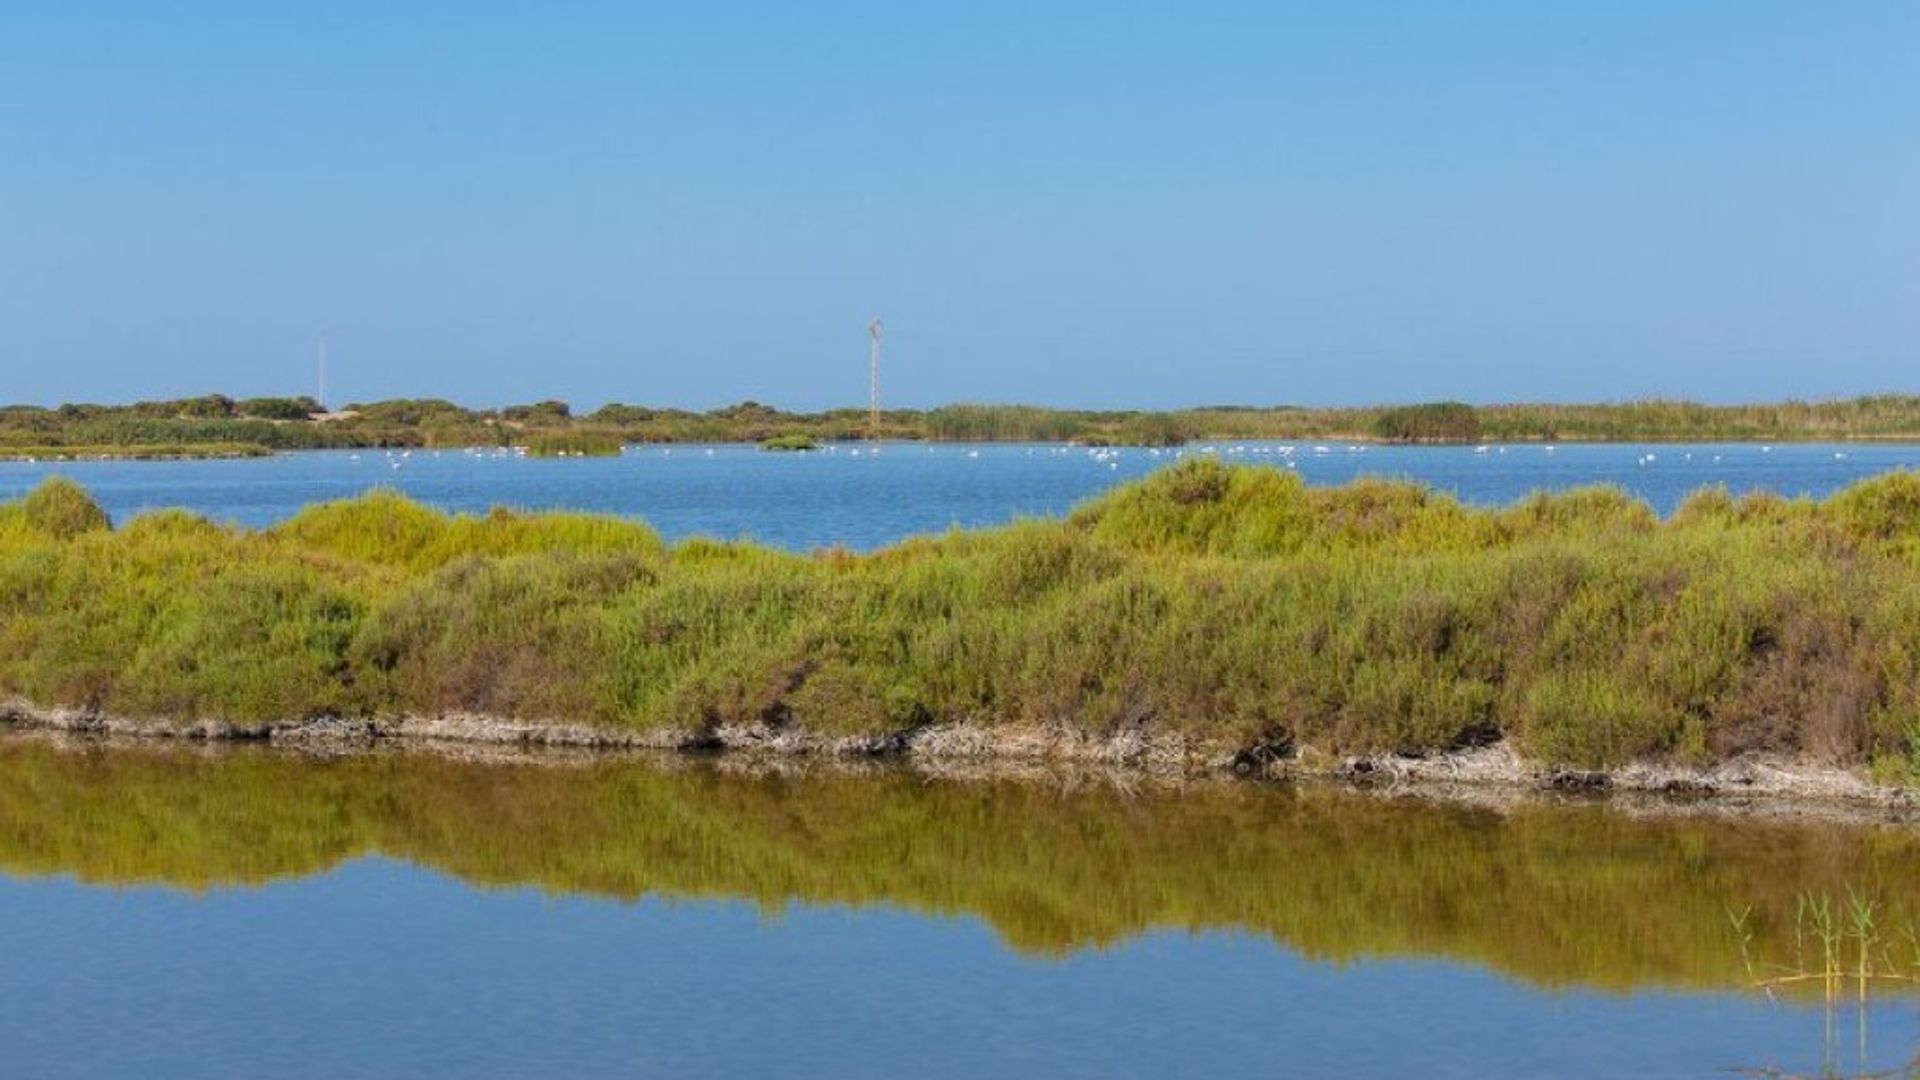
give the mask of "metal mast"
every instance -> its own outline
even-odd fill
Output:
[[[328,338],[327,331],[323,329],[319,332],[316,349],[317,383],[317,393],[316,402],[324,411],[326,398],[326,373]]]
[[[878,442],[881,434],[880,401],[880,379],[881,345],[884,327],[880,319],[875,318],[869,323],[870,347],[870,388],[869,439]]]

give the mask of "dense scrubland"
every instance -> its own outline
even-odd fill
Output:
[[[322,759],[282,752],[205,753],[156,745],[101,754],[0,738],[0,872],[203,890],[319,873],[368,854],[405,859],[480,885],[523,886],[628,899],[651,895],[753,900],[774,911],[791,902],[875,905],[980,917],[1018,949],[1048,955],[1113,943],[1153,927],[1262,934],[1314,958],[1344,961],[1383,956],[1440,956],[1484,965],[1543,985],[1746,987],[1754,964],[1768,972],[1806,966],[1797,918],[1806,897],[1875,902],[1880,925],[1896,937],[1920,911],[1920,834],[1907,827],[1631,816],[1601,806],[1525,803],[1501,812],[1308,787],[1278,791],[1228,784],[1120,788],[1097,782],[937,781],[907,770],[760,774],[690,762],[683,766],[609,758],[536,765],[469,762],[435,755],[363,754]],[[1728,908],[1747,909],[1751,943],[1729,929]]]
[[[409,399],[353,404],[329,413],[310,397],[235,399],[209,394],[198,398],[119,405],[72,404],[49,408],[21,405],[0,407],[0,457],[151,456],[351,447],[518,445],[558,455],[615,453],[622,444],[666,442],[843,441],[874,436],[865,409],[789,412],[751,401],[703,412],[612,403],[580,415],[562,401],[475,410],[437,399]],[[1878,396],[1835,401],[1729,406],[1670,401],[1580,405],[1470,405],[1454,402],[1348,408],[1210,407],[1158,412],[1069,410],[1015,405],[953,405],[927,410],[884,411],[878,434],[891,439],[982,441],[1075,441],[1092,444],[1173,445],[1200,439],[1329,439],[1404,442],[1920,439],[1920,396]]]
[[[1529,760],[1590,768],[1648,759],[1702,764],[1753,751],[1870,769],[1889,782],[1913,775],[1920,711],[1920,475],[1892,472],[1818,502],[1701,490],[1665,522],[1621,491],[1600,488],[1533,497],[1507,509],[1473,509],[1417,485],[1380,481],[1311,489],[1287,472],[1197,458],[1105,495],[1064,518],[913,540],[864,556],[831,549],[804,555],[698,539],[669,547],[642,523],[557,512],[449,517],[387,492],[314,507],[265,531],[218,526],[180,511],[143,514],[115,528],[79,487],[56,479],[0,510],[0,696],[131,716],[254,723],[326,716],[477,714],[665,733],[697,745],[723,726],[747,724],[823,736],[882,736],[938,724],[1176,736],[1219,753],[1428,753],[1504,739]]]

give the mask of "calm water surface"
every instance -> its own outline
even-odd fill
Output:
[[[1898,1064],[1920,1047],[1920,1000],[1876,996],[1865,1012],[1804,996],[1772,1001],[1750,989],[1750,972],[1793,965],[1796,898],[1860,890],[1890,931],[1920,909],[1920,836],[1903,827],[1630,815],[1597,805],[1534,803],[1494,810],[1326,790],[1216,784],[1176,791],[1138,780],[936,780],[892,770],[767,774],[682,759],[468,763],[392,752],[318,760],[264,751],[97,747],[0,738],[0,995],[7,1076],[1140,1076],[1709,1077],[1733,1065],[1844,1073]],[[1726,915],[1750,907],[1755,940],[1744,952]]]
[[[617,458],[542,460],[455,451],[414,451],[405,458],[379,451],[303,453],[246,461],[156,462],[0,463],[0,498],[17,497],[53,471],[86,484],[117,519],[144,509],[181,505],[220,519],[259,526],[283,519],[307,504],[389,485],[446,510],[481,511],[495,504],[600,511],[645,518],[671,539],[695,534],[746,538],[798,549],[840,544],[865,550],[916,533],[1005,522],[1017,516],[1055,515],[1112,486],[1170,463],[1174,455],[1135,448],[1097,454],[1045,445],[931,446],[896,443],[877,456],[850,446],[829,453],[777,454],[739,446],[635,447]],[[1420,480],[1476,504],[1508,503],[1536,490],[1602,483],[1621,485],[1667,513],[1689,492],[1705,485],[1816,496],[1888,469],[1920,467],[1920,445],[1609,445],[1450,447],[1359,447],[1301,444],[1243,443],[1212,446],[1226,459],[1295,468],[1312,484],[1336,484],[1365,474]]]

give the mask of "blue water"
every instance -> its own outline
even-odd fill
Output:
[[[117,520],[144,509],[181,505],[219,519],[259,526],[283,519],[308,503],[390,486],[443,509],[480,512],[493,505],[590,510],[644,518],[672,540],[696,534],[752,539],[798,550],[837,544],[864,550],[914,534],[1064,512],[1078,502],[1174,461],[1173,453],[1134,448],[1097,452],[1044,445],[1000,444],[979,446],[892,444],[877,456],[854,446],[810,454],[777,454],[740,446],[635,447],[617,458],[544,460],[458,451],[316,452],[241,461],[0,463],[0,497],[18,497],[50,472],[68,475],[86,485]],[[1290,456],[1273,443],[1212,444],[1224,459],[1295,469],[1312,484],[1338,484],[1362,475],[1413,478],[1477,504],[1505,504],[1534,491],[1603,483],[1623,486],[1665,513],[1698,487],[1721,483],[1734,492],[1765,490],[1789,496],[1818,496],[1888,469],[1920,467],[1920,445],[1604,445],[1452,447],[1359,447],[1294,444]]]
[[[1108,949],[1043,960],[1018,956],[972,918],[929,918],[889,910],[794,906],[772,914],[740,902],[611,901],[475,888],[396,862],[369,857],[318,878],[196,896],[171,890],[86,888],[58,879],[7,882],[0,890],[0,925],[8,928],[0,973],[0,1073],[31,1077],[524,1077],[528,1076],[1053,1077],[1278,1075],[1310,1077],[1713,1077],[1732,1065],[1815,1069],[1829,1052],[1851,1068],[1857,1055],[1852,1014],[1830,1042],[1820,1010],[1735,994],[1543,992],[1473,968],[1416,958],[1330,966],[1241,935],[1154,933]],[[1920,1029],[1910,1002],[1872,1007],[1869,1056],[1883,1065],[1912,1051]]]

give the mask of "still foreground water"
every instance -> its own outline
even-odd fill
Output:
[[[6,1076],[973,1076],[1713,1077],[1733,1066],[1842,1076],[1900,1065],[1920,1049],[1920,1001],[1893,988],[1858,1003],[1847,980],[1830,1006],[1815,985],[1769,1000],[1753,979],[1818,963],[1803,898],[1873,901],[1875,964],[1911,972],[1920,895],[1920,835],[1904,827],[1624,813],[1598,805],[1534,802],[1498,808],[1416,802],[1348,791],[1211,783],[1176,791],[1139,778],[934,779],[887,768],[771,773],[684,759],[457,761],[393,752],[321,760],[255,749],[97,748],[15,736],[0,740],[0,1043]],[[1748,910],[1749,945],[1734,930],[1728,911]]]
[[[742,446],[635,447],[616,458],[539,460],[504,454],[416,450],[405,456],[378,451],[302,453],[245,461],[0,463],[0,498],[18,497],[51,472],[67,475],[86,485],[117,519],[142,510],[181,505],[219,519],[261,526],[288,517],[307,504],[389,485],[440,508],[478,513],[493,505],[599,511],[644,518],[672,540],[695,534],[758,540],[798,550],[838,544],[864,550],[916,533],[1000,523],[1018,516],[1056,515],[1114,485],[1172,463],[1174,453],[1134,448],[1096,452],[1045,445],[891,445],[878,455],[854,445],[811,454],[769,453]],[[1505,504],[1538,490],[1611,483],[1628,489],[1665,514],[1692,490],[1718,483],[1737,493],[1763,489],[1788,496],[1823,495],[1861,478],[1896,468],[1920,467],[1920,445],[1622,445],[1406,447],[1246,443],[1188,447],[1188,456],[1212,449],[1226,460],[1296,469],[1312,484],[1335,484],[1366,474],[1418,480],[1477,504]]]

